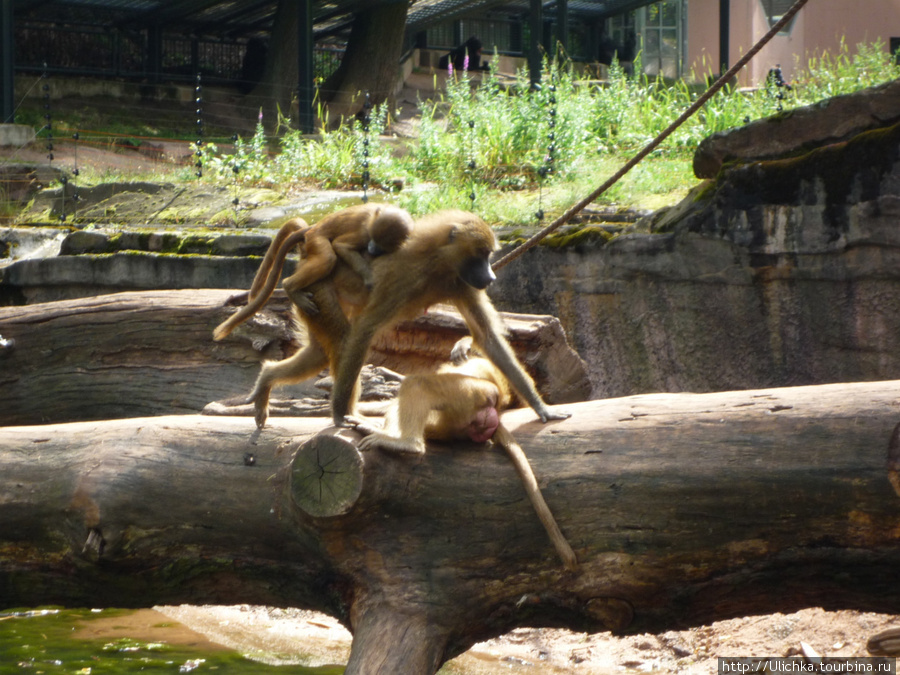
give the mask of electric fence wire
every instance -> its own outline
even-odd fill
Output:
[[[368,189],[370,177],[369,167],[370,145],[370,133],[371,113],[372,105],[369,92],[367,90],[363,106],[362,131],[363,129],[362,173],[361,177],[363,190],[362,203],[365,204],[368,202]]]
[[[544,183],[546,179],[554,170],[554,166],[556,147],[556,135],[557,109],[556,88],[552,81],[548,88],[549,93],[548,102],[548,131],[547,135],[548,145],[547,152],[542,165],[538,168],[539,184],[539,189],[538,210],[535,214],[535,218],[540,222],[544,220],[545,214],[542,205]]]
[[[203,134],[203,106],[202,77],[199,72],[196,77],[195,97],[196,111],[196,129],[197,133],[196,150],[196,174],[197,178],[202,178],[203,172],[203,145],[204,141]]]

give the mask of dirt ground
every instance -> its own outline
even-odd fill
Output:
[[[485,675],[520,673],[606,675],[625,671],[709,675],[717,672],[717,657],[797,656],[815,653],[821,656],[870,656],[865,647],[869,637],[885,629],[900,627],[900,617],[851,611],[828,612],[816,607],[791,614],[774,614],[728,620],[688,630],[617,638],[608,633],[587,634],[555,629],[522,628],[475,646],[443,667],[442,674]],[[217,644],[226,646],[257,660],[272,664],[299,664],[314,666],[347,662],[351,636],[335,619],[315,612],[248,606],[180,606],[156,607],[156,611],[180,623]]]

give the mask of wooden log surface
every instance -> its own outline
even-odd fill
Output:
[[[325,419],[277,418],[261,433],[245,418],[178,416],[0,429],[0,605],[146,606],[158,603],[250,602],[316,608],[341,618],[355,634],[349,672],[400,672],[398,663],[419,663],[416,672],[429,672],[476,641],[520,625],[564,625],[577,630],[660,631],[756,613],[788,612],[808,606],[894,612],[900,603],[896,574],[900,560],[900,500],[891,483],[900,461],[900,432],[891,440],[900,418],[900,381],[702,394],[657,394],[565,405],[573,417],[542,426],[529,408],[508,412],[503,419],[528,454],[548,503],[580,560],[575,573],[564,571],[504,454],[469,444],[431,445],[422,458],[397,457],[374,450],[343,468],[361,481],[339,516],[313,517],[293,497],[292,463],[302,445],[328,425]]]
[[[225,290],[171,290],[121,293],[17,307],[0,307],[0,338],[11,343],[0,342],[0,388],[5,398],[0,410],[0,425],[20,425],[200,412],[208,403],[243,395],[252,389],[262,360],[285,358],[299,346],[291,326],[289,304],[282,291],[275,294],[265,309],[221,343],[212,341],[212,330],[244,302],[246,294]],[[545,316],[504,314],[513,346],[549,402],[584,400],[591,394],[585,366],[567,343],[558,319]],[[454,312],[435,310],[412,322],[404,322],[381,337],[372,347],[370,361],[405,374],[448,359],[453,343],[468,332],[462,319]],[[275,396],[325,396],[309,382],[304,388],[276,390]],[[273,406],[273,414],[304,414],[303,408]]]

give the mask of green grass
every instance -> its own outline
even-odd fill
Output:
[[[541,88],[532,91],[524,71],[507,87],[490,71],[475,88],[465,73],[454,75],[439,99],[420,102],[420,136],[407,155],[394,158],[375,136],[384,126],[388,112],[383,107],[376,109],[369,137],[369,170],[374,178],[403,175],[408,185],[436,184],[439,190],[406,190],[398,196],[399,204],[418,214],[440,208],[472,208],[494,222],[532,223],[539,208],[549,215],[560,213],[587,194],[667,126],[699,95],[699,87],[643,77],[629,78],[614,64],[607,84],[598,85],[579,78],[562,58],[544,66]],[[900,71],[881,42],[858,45],[854,52],[844,43],[837,53],[821,55],[802,68],[782,101],[772,86],[746,92],[727,89],[708,102],[702,110],[671,136],[666,143],[599,200],[603,203],[651,208],[678,200],[696,183],[690,166],[694,150],[703,137],[776,113],[781,106],[788,109],[897,78]],[[289,130],[278,139],[274,157],[258,170],[248,169],[240,180],[258,180],[275,184],[302,183],[333,187],[359,187],[361,146],[366,137],[358,123],[325,134],[320,142],[310,141]]]
[[[456,73],[438,99],[420,102],[420,135],[405,153],[397,153],[379,135],[387,128],[387,106],[375,107],[367,131],[358,120],[312,139],[279,122],[277,133],[270,133],[259,123],[251,136],[238,138],[233,151],[222,152],[215,143],[204,145],[203,181],[221,185],[261,185],[286,190],[296,186],[360,190],[368,170],[371,188],[400,176],[408,187],[395,198],[398,204],[417,214],[441,208],[474,209],[491,222],[531,224],[538,209],[551,218],[586,196],[677,117],[699,95],[701,87],[644,77],[628,78],[614,63],[607,83],[599,84],[579,77],[564,57],[545,65],[540,88],[532,89],[524,71],[510,84],[504,84],[494,71],[487,73],[476,87],[465,73]],[[679,200],[696,182],[691,169],[692,154],[702,138],[772,114],[897,78],[900,70],[881,41],[851,48],[842,43],[837,53],[819,55],[798,71],[790,91],[779,101],[772,86],[750,91],[723,90],[598,202],[626,207],[654,208]],[[191,168],[174,173],[174,180],[196,180]],[[126,138],[130,129],[122,127],[114,130]],[[148,131],[145,125],[133,130],[135,136]],[[87,119],[72,124],[91,124]]]

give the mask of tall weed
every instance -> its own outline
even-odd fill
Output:
[[[491,210],[499,219],[508,220],[510,213],[521,210],[524,223],[543,202],[554,208],[558,200],[547,191],[566,196],[573,185],[597,183],[670,124],[700,93],[704,87],[644,76],[629,76],[614,62],[604,83],[577,75],[564,54],[544,63],[540,87],[532,87],[524,69],[511,82],[502,80],[494,69],[482,74],[479,82],[467,72],[452,73],[438,98],[419,102],[419,136],[405,156],[394,157],[380,136],[387,126],[388,109],[383,105],[374,109],[368,135],[357,120],[312,139],[290,129],[278,138],[266,138],[261,121],[251,139],[236,141],[233,153],[219,153],[214,146],[206,146],[207,175],[236,182],[285,185],[312,184],[323,187],[359,186],[364,146],[374,184],[381,177],[405,176],[407,184],[438,183],[441,190],[411,190],[399,197],[404,206],[418,213],[448,207]],[[690,161],[697,144],[705,137],[772,114],[900,77],[900,70],[882,41],[858,45],[853,53],[843,41],[836,52],[818,55],[797,73],[790,87],[741,90],[726,87],[678,130],[636,171],[603,199],[637,204],[654,194],[674,194],[691,186]],[[505,196],[520,189],[541,187],[537,198]],[[640,72],[639,56],[634,70]]]

